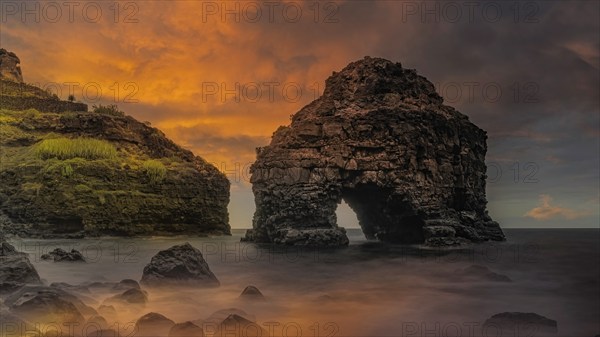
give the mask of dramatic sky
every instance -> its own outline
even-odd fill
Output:
[[[0,46],[16,53],[20,57],[25,81],[49,88],[65,99],[71,86],[77,99],[90,104],[117,103],[122,110],[163,130],[169,137],[221,168],[232,181],[231,223],[234,228],[250,227],[254,204],[246,169],[255,158],[255,147],[267,145],[274,129],[289,122],[289,116],[318,96],[331,72],[367,55],[383,57],[415,69],[434,83],[446,101],[488,132],[488,195],[490,214],[505,227],[599,227],[599,138],[600,6],[598,1],[485,2],[383,1],[279,1],[158,1],[46,2],[1,0],[0,5]],[[355,226],[353,215],[347,208],[341,214],[341,225]]]

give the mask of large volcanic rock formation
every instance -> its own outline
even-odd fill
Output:
[[[335,210],[343,198],[355,212],[366,236],[388,242],[448,245],[489,240],[503,240],[504,236],[498,224],[490,218],[486,210],[485,184],[486,180],[486,133],[453,108],[443,104],[443,99],[435,91],[433,84],[412,70],[383,59],[367,57],[350,65],[327,79],[323,96],[309,104],[293,116],[291,126],[279,128],[274,134],[271,145],[257,149],[257,160],[251,168],[256,207],[252,229],[247,232],[245,240],[300,245],[344,245],[348,243],[344,228],[337,227]]]

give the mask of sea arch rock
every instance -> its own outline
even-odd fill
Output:
[[[467,116],[444,104],[431,82],[410,69],[384,59],[367,57],[348,66],[327,79],[324,94],[294,115],[290,126],[279,128],[274,134],[270,145],[257,150],[257,160],[251,167],[253,190],[256,206],[252,227],[243,239],[248,241],[300,245],[337,246],[349,244],[345,230],[337,225],[335,211],[343,198],[355,212],[366,237],[397,243],[425,243],[431,245],[450,245],[488,240],[504,240],[504,236],[497,222],[492,220],[486,210],[486,132],[470,122]]]

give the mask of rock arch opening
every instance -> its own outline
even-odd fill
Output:
[[[388,188],[382,188],[374,184],[360,184],[354,187],[342,189],[342,197],[355,212],[359,221],[360,226],[367,239],[379,239],[377,240],[399,243],[421,243],[424,241],[423,230],[424,223],[416,213],[412,206],[400,196],[396,195],[392,189]]]
[[[335,213],[338,225],[346,229],[348,238],[350,242],[355,241],[363,241],[367,239],[365,234],[360,226],[358,218],[355,212],[347,203],[344,199],[341,199],[337,206]]]

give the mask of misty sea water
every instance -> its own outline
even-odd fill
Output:
[[[319,249],[262,245],[239,242],[245,230],[233,230],[233,236],[213,237],[91,238],[81,239],[13,239],[9,241],[19,250],[27,253],[45,283],[64,282],[71,284],[90,282],[118,281],[128,278],[140,281],[143,268],[158,251],[188,241],[202,252],[211,269],[221,282],[221,287],[212,289],[182,289],[148,290],[149,302],[146,308],[120,315],[121,323],[134,320],[148,312],[158,312],[177,322],[202,319],[220,309],[239,308],[254,316],[257,323],[278,322],[273,328],[276,334],[297,335],[292,332],[301,329],[301,336],[394,336],[437,331],[440,336],[483,336],[481,327],[487,318],[502,312],[533,312],[558,321],[558,336],[594,336],[600,332],[600,231],[596,229],[505,229],[507,242],[480,244],[462,248],[438,249],[388,244],[366,240],[359,229],[349,229],[350,247],[334,249]],[[54,263],[41,260],[41,255],[57,247],[82,251],[88,263]],[[485,266],[492,272],[508,277],[510,282],[463,276],[462,270],[472,265]],[[241,301],[238,296],[247,285],[256,285],[268,299],[264,302]],[[111,294],[92,291],[81,296],[85,303],[96,308]]]

